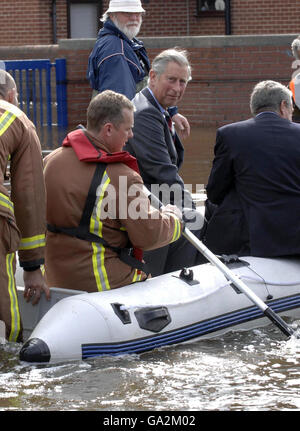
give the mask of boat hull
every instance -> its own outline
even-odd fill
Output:
[[[72,360],[82,360],[103,355],[137,354],[164,346],[195,341],[219,336],[229,331],[248,330],[270,324],[270,322],[256,306],[242,293],[235,288],[213,264],[204,264],[192,268],[193,278],[187,269],[183,274],[179,271],[109,291],[94,293],[79,293],[72,290],[71,295],[58,301],[41,319],[22,348],[20,354],[20,359],[29,362],[48,362],[53,363]],[[300,318],[300,261],[296,259],[268,259],[248,257],[230,267],[253,291],[278,314],[296,319]]]

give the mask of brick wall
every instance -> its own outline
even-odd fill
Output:
[[[0,35],[1,45],[34,45],[49,44],[53,43],[52,0],[12,0],[6,1],[2,0],[1,5],[1,16]],[[56,4],[57,38],[67,38],[67,5],[66,0],[57,0]]]
[[[270,34],[278,33],[282,34],[287,33],[298,33],[300,29],[300,0],[232,0],[232,28],[233,34]]]
[[[197,16],[196,0],[150,0],[149,3],[142,2],[146,12],[140,36],[160,36],[211,35],[225,35],[225,17],[212,16],[208,16],[204,14]],[[283,34],[298,33],[300,28],[300,0],[231,0],[231,29],[233,35],[246,34]],[[106,10],[110,0],[103,0],[103,10]]]
[[[218,36],[208,37],[170,38],[154,40],[144,40],[151,58],[165,48],[176,46],[180,46],[187,49],[192,67],[192,80],[188,85],[185,95],[180,104],[180,111],[187,116],[191,124],[201,126],[218,126],[248,118],[251,114],[249,108],[249,96],[254,85],[261,80],[270,79],[280,81],[285,85],[289,82],[292,71],[291,64],[294,59],[291,54],[290,45],[296,35],[277,36],[273,35],[267,36]],[[154,43],[159,44],[158,48],[154,47]]]
[[[196,0],[152,0],[142,3],[147,12],[144,18],[144,22],[139,37],[179,36],[220,35],[225,35],[225,17],[209,16],[204,15],[196,16]],[[231,27],[233,35],[254,34],[291,34],[298,33],[300,28],[300,0],[231,0]],[[6,1],[2,0],[1,7],[0,41],[3,46],[12,45],[49,44],[53,43],[52,0],[12,0]],[[67,0],[56,0],[56,34],[57,40],[67,38]],[[107,9],[109,0],[103,0],[103,12]]]
[[[215,16],[207,17],[203,13],[201,17],[197,16],[196,0],[158,0],[152,1],[148,4],[143,4],[146,12],[140,36],[147,36],[151,37],[156,36],[175,36],[198,35],[225,35],[225,18]]]
[[[179,46],[187,49],[191,60],[193,80],[188,84],[186,92],[180,106],[180,112],[187,116],[192,125],[201,126],[218,126],[250,117],[249,104],[249,95],[254,85],[261,80],[268,79],[278,80],[284,84],[288,84],[292,71],[291,66],[293,59],[290,50],[290,45],[296,35],[235,36],[190,37],[150,38],[144,39],[150,59],[162,50],[170,47]],[[58,57],[67,59],[68,100],[68,112],[70,128],[79,123],[85,124],[86,111],[91,95],[91,90],[86,78],[86,72],[88,57],[94,43],[94,39],[76,40],[65,39],[60,41],[59,45],[38,46],[0,47],[0,59],[47,58],[53,60]]]

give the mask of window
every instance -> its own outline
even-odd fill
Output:
[[[68,38],[96,38],[98,33],[99,29],[102,25],[100,21],[102,10],[102,2],[98,0],[90,0],[86,1],[74,0],[68,0]]]
[[[197,15],[214,16],[223,16],[225,12],[227,0],[197,0]]]

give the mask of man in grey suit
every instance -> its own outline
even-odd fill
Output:
[[[191,68],[185,51],[174,49],[168,49],[159,54],[153,61],[149,76],[148,86],[136,95],[133,101],[136,108],[134,119],[133,138],[129,140],[124,149],[128,151],[137,158],[141,175],[147,188],[165,204],[170,203],[179,207],[186,215],[190,222],[188,227],[199,237],[201,224],[200,214],[196,212],[191,194],[186,189],[183,180],[179,174],[179,170],[183,162],[184,154],[184,147],[172,124],[171,118],[178,103],[183,96],[188,82],[191,78]],[[183,238],[164,248],[145,253],[145,259],[150,267],[152,275],[156,276],[188,266],[192,266],[203,261],[196,249]]]

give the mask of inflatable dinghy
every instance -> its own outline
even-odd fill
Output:
[[[20,357],[22,361],[38,363],[54,363],[75,360],[83,360],[103,355],[139,354],[156,348],[195,341],[219,336],[229,331],[247,330],[271,324],[260,309],[256,306],[224,276],[222,272],[211,263],[207,263],[109,291],[94,293],[81,293],[77,291],[62,291],[63,298],[56,298],[61,289],[52,289],[55,304],[42,317],[20,351]],[[279,258],[273,259],[249,257],[244,257],[231,263],[225,263],[249,288],[275,312],[284,317],[295,319],[300,318],[300,259],[292,258]]]

